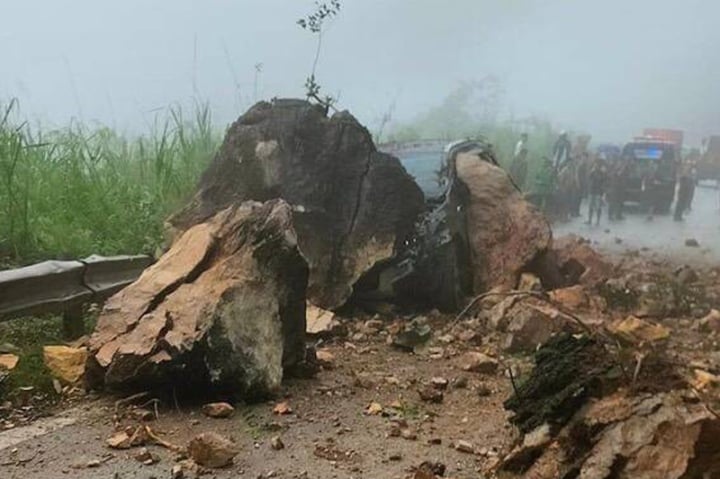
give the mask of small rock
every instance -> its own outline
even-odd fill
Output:
[[[480,352],[469,352],[464,355],[462,370],[484,374],[492,374],[496,372],[498,368],[498,361]]]
[[[700,329],[704,331],[720,333],[720,311],[713,309],[707,315],[700,320]]]
[[[463,331],[458,335],[458,339],[461,341],[466,343],[477,342],[477,340],[481,338],[479,334],[475,331],[471,330],[467,330]]]
[[[446,334],[439,337],[438,336],[438,341],[445,344],[449,344],[453,342],[454,342],[455,338],[452,334]]]
[[[179,464],[177,464],[172,466],[171,473],[171,479],[184,479],[184,474],[182,466]]]
[[[398,461],[402,460],[402,455],[398,453],[393,453],[387,458],[391,461]]]
[[[202,412],[207,416],[213,418],[226,418],[231,416],[234,412],[233,406],[228,403],[224,402],[218,402],[214,403],[209,403],[202,406]]]
[[[378,415],[382,414],[383,410],[383,409],[382,405],[376,402],[371,402],[365,410],[365,414],[368,415]]]
[[[443,392],[431,386],[429,386],[418,390],[418,393],[421,399],[426,402],[437,403],[442,403],[444,398]]]
[[[60,345],[43,346],[43,355],[44,363],[50,371],[52,375],[64,383],[72,385],[78,384],[84,376],[86,362],[88,353],[86,347],[76,348]]]
[[[150,452],[147,448],[143,447],[134,455],[135,460],[142,463],[146,465],[151,465],[156,463],[160,460],[158,456]]]
[[[700,246],[699,242],[695,239],[694,238],[690,238],[685,240],[685,246],[690,247],[698,247]]]
[[[292,413],[292,409],[287,401],[282,401],[284,402],[277,403],[273,409],[273,413],[279,415],[285,415],[290,414]]]
[[[239,451],[235,444],[217,433],[211,432],[206,432],[196,436],[188,443],[188,451],[190,458],[198,464],[202,466],[213,468],[219,468],[224,467],[230,464]]]
[[[441,445],[442,443],[442,439],[440,438],[432,438],[428,440],[428,444],[433,445]]]
[[[442,377],[434,377],[430,380],[431,384],[434,388],[439,390],[443,390],[447,389],[449,383],[447,379]]]
[[[324,348],[316,350],[316,357],[319,364],[326,369],[330,369],[334,368],[335,362],[335,356],[331,353],[329,349]]]
[[[444,353],[445,353],[444,349],[440,347],[431,347],[429,349],[428,347],[429,358],[437,360],[437,359],[441,359],[444,357]]]
[[[356,333],[351,336],[351,340],[355,342],[362,342],[366,341],[367,337],[367,335],[363,333],[359,332],[357,333]]]
[[[444,477],[446,470],[446,466],[442,463],[438,462],[424,461],[415,470],[413,477],[413,479],[434,479],[437,477]]]
[[[463,389],[467,388],[469,380],[468,380],[467,376],[459,376],[454,379],[452,384],[455,389]]]
[[[417,318],[406,326],[405,330],[397,334],[394,339],[392,344],[396,347],[410,352],[414,351],[415,347],[422,345],[430,339],[432,332],[430,328],[426,323],[425,318]]]
[[[455,449],[460,452],[466,453],[470,453],[471,454],[475,452],[473,444],[467,441],[463,440],[459,440],[455,445]]]
[[[534,291],[538,292],[543,290],[541,281],[538,277],[533,274],[529,273],[522,273],[519,280],[517,289],[521,291]]]
[[[411,441],[417,440],[417,434],[414,430],[407,428],[408,429],[403,429],[401,432],[401,437],[404,439],[409,440],[413,440]]]
[[[277,450],[281,450],[285,448],[285,446],[283,442],[279,436],[275,436],[271,438],[270,443],[272,449]]]
[[[6,354],[0,354],[0,370],[13,370],[16,366],[20,358],[14,354],[8,353]]]

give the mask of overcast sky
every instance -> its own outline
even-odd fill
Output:
[[[392,102],[396,102],[395,117],[407,119],[441,100],[459,82],[496,74],[506,87],[504,110],[518,116],[544,114],[560,127],[590,131],[598,139],[623,140],[647,126],[683,128],[693,140],[720,129],[720,0],[342,0],[343,10],[326,31],[318,72],[319,83],[340,97],[340,104],[372,127]],[[313,0],[0,0],[0,99],[19,97],[24,115],[58,127],[73,118],[104,123],[129,131],[143,131],[157,110],[175,103],[189,105],[196,96],[210,101],[216,122],[228,123],[254,101],[255,63],[264,65],[258,79],[258,97],[300,96],[314,56],[314,38],[295,24],[297,19],[312,10]]]

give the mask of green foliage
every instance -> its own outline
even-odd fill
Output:
[[[187,121],[179,108],[169,110],[165,119],[156,121],[149,135],[128,139],[107,128],[90,129],[76,122],[63,129],[46,132],[33,130],[26,124],[14,120],[18,113],[17,102],[13,100],[3,111],[0,121],[0,263],[28,263],[49,258],[75,258],[93,253],[106,254],[153,252],[162,242],[162,221],[186,200],[219,143],[219,137],[212,127],[209,109],[205,106],[198,106],[191,121]]]
[[[315,100],[327,110],[333,108],[338,99],[330,95],[321,96],[321,88],[316,79],[316,72],[321,52],[323,35],[323,28],[325,21],[334,17],[340,12],[341,5],[339,0],[332,0],[329,2],[322,2],[316,1],[314,12],[301,19],[296,22],[302,29],[310,32],[316,36],[317,40],[316,50],[311,72],[305,82],[306,96],[309,100]]]

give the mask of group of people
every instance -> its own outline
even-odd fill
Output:
[[[587,198],[587,224],[600,223],[604,207],[607,204],[607,214],[610,221],[622,220],[629,174],[634,165],[631,159],[620,155],[590,154],[584,149],[574,152],[566,132],[562,132],[553,146],[552,157],[542,157],[532,181],[528,181],[528,135],[523,133],[516,145],[509,171],[511,177],[518,187],[527,193],[528,198],[544,211],[555,218],[562,220],[580,217],[582,201]],[[684,165],[678,170],[677,183],[677,196],[675,204],[674,218],[679,221],[691,206],[696,182],[691,165]],[[655,213],[654,190],[659,182],[657,171],[650,169],[641,179],[645,208],[651,216]]]

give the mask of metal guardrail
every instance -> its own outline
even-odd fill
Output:
[[[91,302],[102,302],[110,296],[136,280],[144,270],[155,260],[151,257],[142,255],[105,257],[94,255],[80,261],[48,261],[17,269],[0,271],[0,321],[25,316],[48,313],[63,314],[66,319],[66,330],[69,336],[77,336],[77,324],[77,320],[72,318],[79,316],[83,304]],[[76,330],[73,334],[68,328]]]

